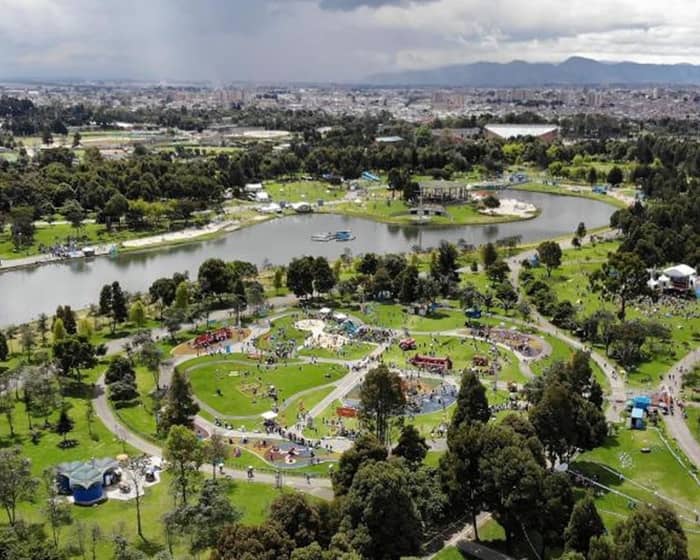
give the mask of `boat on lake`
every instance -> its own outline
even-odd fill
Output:
[[[311,237],[312,241],[325,242],[327,242],[336,239],[336,234],[331,232],[324,232],[326,233],[321,233],[313,234]]]
[[[350,241],[355,239],[355,236],[353,234],[351,230],[340,230],[336,231],[335,236],[336,241]]]

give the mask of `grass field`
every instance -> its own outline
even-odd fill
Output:
[[[115,413],[127,428],[147,438],[154,439],[157,437],[157,428],[155,418],[155,401],[152,394],[155,388],[155,383],[152,373],[142,366],[135,367],[137,385],[140,396],[139,403],[130,407],[115,409]]]
[[[323,208],[326,212],[362,217],[383,222],[397,224],[410,224],[415,222],[415,217],[410,214],[410,207],[403,200],[389,198],[386,194],[377,198],[366,200],[359,203],[355,202],[345,202]],[[522,220],[523,219],[516,216],[493,216],[480,213],[476,207],[470,204],[449,205],[445,207],[448,216],[434,216],[430,218],[430,225],[461,225],[495,223],[499,223]]]
[[[546,185],[542,183],[530,183],[528,184],[518,185],[516,191],[519,190],[534,192],[539,192],[564,196],[569,196],[597,200],[619,208],[624,208],[628,206],[622,201],[614,197],[607,195],[593,193],[590,187],[582,185],[577,192],[570,189],[552,185]]]
[[[300,202],[302,201],[314,203],[318,200],[341,200],[347,192],[345,188],[333,187],[329,184],[324,182],[316,181],[272,182],[264,182],[264,187],[274,201]]]
[[[39,254],[41,246],[46,247],[65,242],[69,239],[79,239],[81,243],[90,244],[98,244],[117,243],[135,238],[153,235],[160,232],[154,230],[135,232],[127,230],[108,232],[103,224],[84,223],[78,231],[69,224],[59,223],[36,227],[33,244],[23,247],[21,251],[16,252],[11,238],[9,227],[5,227],[0,234],[0,259],[14,259]]]
[[[102,530],[102,539],[97,549],[97,558],[110,558],[113,547],[112,540],[115,534],[122,533],[135,545],[144,547],[149,554],[165,549],[165,539],[162,526],[162,518],[164,514],[173,509],[174,505],[169,491],[170,477],[167,472],[163,474],[161,482],[147,489],[141,503],[141,510],[144,532],[148,543],[140,543],[136,531],[136,509],[133,501],[110,500],[102,504],[89,508],[71,507],[71,512],[75,521],[80,521],[89,527],[96,522]],[[228,495],[231,501],[243,513],[242,522],[248,524],[258,524],[266,518],[270,504],[281,491],[264,484],[241,482],[231,483]],[[33,504],[22,504],[19,516],[29,521],[39,521],[41,517],[40,508]],[[63,543],[71,542],[73,527],[63,528]],[[176,542],[175,552],[184,553],[186,548],[186,540]]]
[[[395,364],[400,367],[405,367],[408,359],[418,353],[449,357],[453,362],[453,371],[457,375],[466,368],[472,366],[472,359],[475,355],[490,356],[490,345],[480,341],[472,341],[464,338],[440,336],[418,335],[413,337],[417,344],[417,349],[405,352],[400,349],[398,343],[392,344],[383,355],[384,361]],[[520,370],[519,364],[512,352],[499,348],[500,355],[499,360],[502,368],[499,374],[499,379],[505,381],[514,381],[518,383],[524,383],[526,379]]]
[[[290,363],[258,368],[256,364],[228,360],[214,356],[195,359],[180,366],[189,376],[195,394],[204,402],[224,415],[235,416],[249,416],[261,413],[270,409],[274,403],[267,395],[269,385],[274,385],[282,400],[292,397],[298,393],[315,387],[336,381],[347,373],[346,367],[333,364],[312,364]],[[222,393],[217,394],[217,387]]]
[[[347,310],[347,312],[357,316],[370,325],[396,329],[404,328],[413,331],[424,332],[450,330],[464,327],[465,317],[461,311],[439,309],[431,315],[424,317],[406,312],[403,306],[396,304],[383,304],[373,303],[365,306],[365,311],[361,312],[353,310]]]
[[[545,269],[539,268],[533,269],[536,276],[546,280],[552,287],[560,301],[568,300],[576,306],[580,315],[587,316],[599,310],[617,311],[617,303],[600,298],[600,294],[590,291],[589,275],[599,268],[606,259],[608,253],[616,250],[619,245],[615,242],[608,242],[563,251],[562,266],[552,272],[551,278],[547,278]],[[660,306],[659,312],[650,318],[648,311],[631,304],[628,307],[627,319],[656,320],[670,329],[672,341],[670,344],[645,345],[644,349],[650,359],[642,363],[628,375],[628,384],[637,387],[650,387],[655,385],[672,365],[690,350],[700,344],[700,317],[684,318],[672,315],[671,308]],[[690,307],[700,308],[700,302],[687,302]]]

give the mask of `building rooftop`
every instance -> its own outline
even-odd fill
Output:
[[[489,124],[485,126],[485,130],[504,138],[514,138],[528,136],[542,136],[542,135],[558,131],[559,127],[555,125],[542,125],[534,124],[530,125],[524,124]]]

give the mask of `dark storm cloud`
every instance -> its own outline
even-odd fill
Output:
[[[556,61],[577,54],[606,59],[627,59],[666,62],[700,62],[700,3],[695,0],[567,0],[565,10],[559,0],[331,0],[0,0],[0,77],[64,77],[210,80],[218,84],[233,81],[313,81],[356,80],[376,72],[443,65],[478,60],[506,61],[515,58]]]

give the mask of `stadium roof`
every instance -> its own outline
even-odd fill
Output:
[[[555,125],[541,125],[535,124],[531,125],[525,124],[489,124],[485,126],[485,130],[500,137],[508,139],[513,138],[529,136],[537,137],[550,133],[558,131],[559,127]]]

